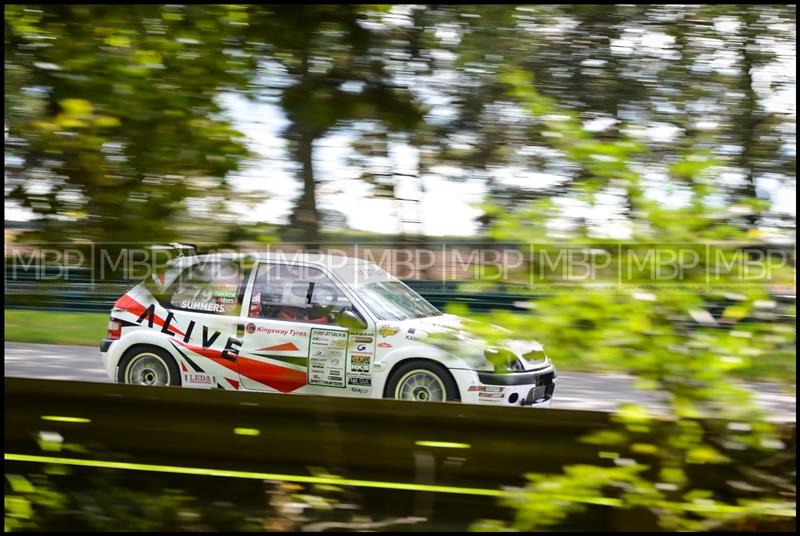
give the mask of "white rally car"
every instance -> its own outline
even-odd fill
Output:
[[[111,380],[121,383],[254,391],[430,401],[456,401],[494,405],[546,407],[551,404],[557,373],[540,344],[534,341],[505,340],[502,345],[489,345],[463,329],[467,320],[440,312],[412,289],[371,262],[347,257],[310,254],[214,254],[176,258],[167,269],[130,290],[114,303],[106,339],[101,342],[102,361]]]

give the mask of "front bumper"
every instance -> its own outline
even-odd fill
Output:
[[[460,388],[462,402],[489,405],[533,407],[549,407],[554,394],[557,377],[557,370],[552,364],[548,365],[537,370],[521,372],[499,373],[468,371],[452,371]]]

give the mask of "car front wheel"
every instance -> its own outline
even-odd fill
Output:
[[[446,401],[460,401],[458,390],[454,380],[444,367],[430,361],[416,360],[402,365],[392,372],[385,389],[384,397],[404,400],[441,402]]]
[[[139,346],[131,349],[124,355],[120,362],[117,373],[117,379],[118,383],[152,386],[181,385],[179,369],[173,358],[167,352],[160,348]]]

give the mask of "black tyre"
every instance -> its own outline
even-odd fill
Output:
[[[179,368],[173,357],[163,349],[153,346],[137,345],[128,350],[123,356],[117,369],[117,382],[138,385],[163,386],[167,385],[180,386],[181,380]]]
[[[414,360],[402,364],[391,373],[384,390],[384,398],[391,398],[403,400],[430,401],[460,401],[457,385],[448,371],[442,366],[434,362],[425,360]]]

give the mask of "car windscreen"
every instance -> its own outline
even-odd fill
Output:
[[[413,290],[400,281],[396,280],[370,282],[358,287],[358,293],[376,315],[382,320],[406,320],[441,315],[441,312]]]

